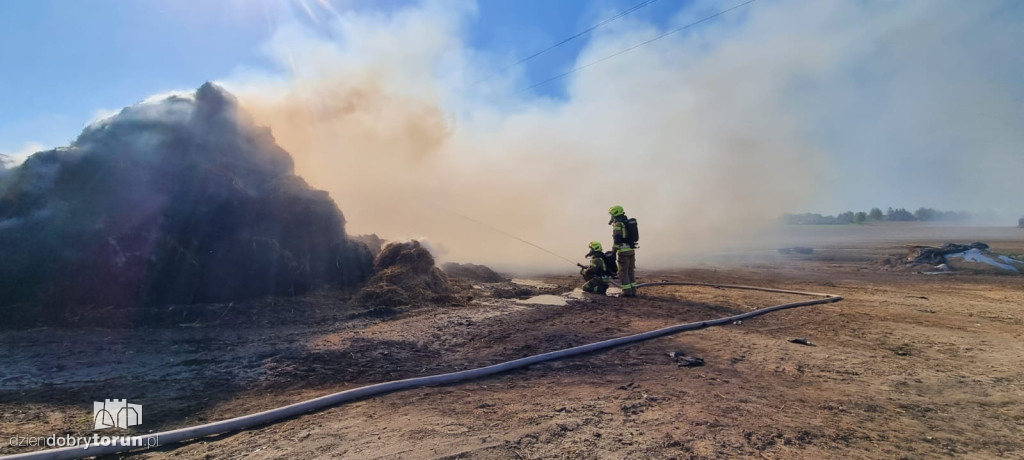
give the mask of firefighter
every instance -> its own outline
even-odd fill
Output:
[[[623,292],[623,297],[636,297],[635,265],[636,235],[630,236],[627,225],[628,219],[622,206],[616,205],[608,209],[611,216],[609,223],[612,227],[613,239],[613,250],[617,256],[619,278]]]
[[[580,272],[586,282],[582,287],[583,291],[598,294],[605,294],[609,285],[607,270],[601,243],[597,241],[593,241],[589,243],[590,252],[587,255],[590,261],[589,266],[584,266],[580,263]]]

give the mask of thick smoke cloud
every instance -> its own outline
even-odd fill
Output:
[[[25,315],[84,305],[130,307],[148,303],[184,303],[224,301],[276,294],[296,294],[325,284],[354,285],[369,276],[371,257],[366,246],[346,239],[344,218],[327,193],[313,189],[294,173],[292,158],[273,141],[268,129],[255,127],[231,95],[208,83],[194,92],[141,103],[87,127],[70,146],[35,154],[0,178],[0,306],[22,302],[25,306],[11,311]]]
[[[354,229],[388,237],[425,236],[443,259],[489,263],[501,268],[536,270],[564,268],[565,263],[449,211],[479,220],[573,258],[582,254],[588,240],[608,240],[606,208],[619,203],[642,222],[641,266],[679,265],[698,253],[751,244],[782,212],[928,206],[1015,214],[1021,211],[1024,129],[1024,82],[1024,33],[1019,26],[1023,8],[1016,2],[818,2],[766,0],[567,77],[567,99],[549,99],[518,91],[529,84],[516,72],[498,73],[508,57],[483,55],[462,43],[463,23],[474,18],[473,4],[443,5],[429,2],[389,14],[346,12],[334,22],[330,38],[294,26],[282,27],[266,48],[287,70],[286,75],[242,71],[226,79],[260,123],[271,127],[280,144],[295,155],[297,172],[330,193],[348,213]],[[577,61],[582,65],[657,35],[664,30],[629,17],[595,35]],[[697,2],[680,10],[670,29],[722,8],[718,2]]]
[[[7,170],[21,163],[32,154],[46,149],[46,147],[36,142],[27,142],[20,149],[6,152],[0,152],[0,176]]]

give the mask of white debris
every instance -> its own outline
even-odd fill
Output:
[[[999,259],[1006,263],[1010,264],[1011,265],[1023,263],[1020,261],[1012,258],[1005,255],[999,255]]]
[[[970,262],[983,263],[1005,270],[1019,273],[1021,271],[1015,266],[1018,262],[1005,256],[998,257],[1006,263],[1001,262],[983,252],[979,249],[975,248],[964,252],[946,255],[947,258],[961,258],[965,261]]]

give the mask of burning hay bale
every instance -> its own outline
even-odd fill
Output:
[[[365,305],[372,305],[392,307],[417,304],[445,299],[451,291],[451,287],[445,274],[435,266],[435,261],[430,252],[416,240],[404,242],[392,242],[385,245],[374,261],[373,267],[376,272],[359,293],[357,300]]]
[[[129,307],[151,304],[218,302],[272,295],[294,295],[327,284],[354,286],[369,276],[372,257],[366,246],[346,238],[344,217],[326,192],[313,189],[295,174],[291,156],[276,144],[268,128],[256,127],[230,94],[208,82],[194,93],[141,103],[87,127],[70,146],[36,154],[0,178],[0,305],[20,304],[19,313],[32,308],[39,316],[80,305]]]
[[[442,270],[449,276],[473,282],[486,283],[497,283],[510,280],[495,272],[487,266],[469,263],[462,264],[450,262],[442,265]]]

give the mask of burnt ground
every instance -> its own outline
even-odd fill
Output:
[[[140,458],[798,458],[1024,458],[1024,277],[967,274],[928,276],[879,264],[885,256],[905,254],[901,245],[816,250],[814,255],[778,256],[736,268],[717,267],[640,273],[641,281],[678,280],[754,285],[840,294],[844,302],[782,311],[734,325],[685,333],[457,385],[423,388],[366,399],[256,429],[135,455]],[[355,306],[349,293],[324,291],[303,297],[208,307],[215,312],[174,327],[135,329],[74,328],[0,332],[5,364],[0,372],[0,435],[91,434],[91,402],[108,398],[125,398],[145,406],[143,432],[159,431],[237,416],[371,383],[469,368],[684,322],[713,318],[794,300],[793,296],[691,287],[660,287],[641,290],[641,298],[589,297],[560,306],[521,304],[513,297],[541,293],[564,293],[578,283],[576,276],[546,277],[547,286],[457,284],[457,301],[418,308]],[[676,350],[705,359],[704,367],[680,368],[668,354]],[[1022,240],[989,242],[994,249],[1018,254],[1024,251]],[[789,343],[793,337],[807,337],[816,347]],[[29,451],[2,445],[0,454]]]

